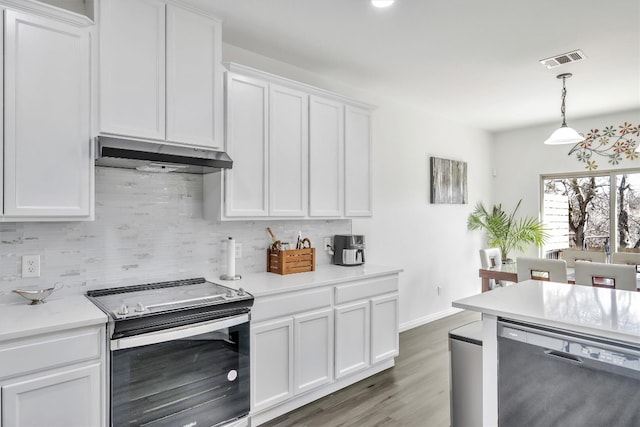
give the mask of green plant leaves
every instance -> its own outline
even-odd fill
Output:
[[[487,242],[490,247],[497,247],[501,250],[503,259],[507,259],[509,254],[513,250],[524,251],[528,245],[533,244],[537,246],[542,246],[548,237],[547,233],[542,222],[533,217],[516,218],[516,214],[522,201],[520,200],[512,212],[508,214],[504,211],[501,204],[494,205],[489,212],[481,202],[477,204],[474,210],[469,216],[467,220],[467,228],[470,230],[479,230],[484,229],[487,233]]]

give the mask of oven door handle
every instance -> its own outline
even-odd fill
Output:
[[[110,349],[113,351],[137,347],[171,341],[203,334],[242,324],[249,321],[249,314],[243,314],[238,316],[184,326],[176,328],[134,336],[122,338],[110,341]]]

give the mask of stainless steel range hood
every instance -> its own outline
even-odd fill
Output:
[[[111,137],[99,136],[96,140],[96,165],[100,166],[135,169],[152,172],[174,172],[198,174],[204,174],[232,168],[233,162],[226,152],[185,147]]]

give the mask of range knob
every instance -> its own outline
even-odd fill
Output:
[[[136,307],[135,311],[141,313],[145,311],[145,306],[140,302],[138,302],[136,306]]]
[[[234,294],[233,295],[233,290],[229,289],[226,293],[226,297],[229,298],[233,298]]]
[[[244,296],[245,294],[245,290],[241,287],[240,287],[237,292],[237,295],[240,296]]]
[[[129,310],[126,304],[122,304],[120,307],[120,308],[117,313],[117,314],[121,315],[125,315],[129,314]]]

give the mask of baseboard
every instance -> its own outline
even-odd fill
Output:
[[[400,324],[399,331],[402,332],[416,327],[421,326],[434,321],[460,312],[465,310],[451,307],[449,309],[416,319]]]

